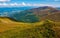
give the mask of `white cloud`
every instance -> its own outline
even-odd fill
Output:
[[[25,6],[26,5],[25,2],[21,2],[23,3],[21,4]]]
[[[11,0],[9,0],[0,0],[0,2],[7,2]]]

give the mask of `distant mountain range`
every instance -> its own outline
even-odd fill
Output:
[[[0,10],[0,13],[2,13],[2,15],[0,14],[0,16],[2,16],[2,17],[9,17],[15,20],[20,21],[21,20],[21,21],[24,21],[25,20],[25,21],[29,21],[32,22],[33,19],[35,21],[35,20],[38,21],[38,18],[39,18],[39,20],[46,20],[46,19],[49,19],[53,21],[60,21],[60,11],[59,8],[53,8],[53,7],[49,7],[49,6],[43,6],[43,7],[34,8],[34,7],[18,7],[18,8],[16,8],[14,7],[14,8],[0,8],[1,10]],[[38,16],[36,17],[36,16]],[[8,11],[8,12],[7,11]],[[14,11],[14,12],[13,12]],[[2,12],[3,12],[3,13]],[[6,13],[7,12],[7,13]],[[5,15],[5,16],[4,16]]]

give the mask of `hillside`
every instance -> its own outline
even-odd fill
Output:
[[[46,33],[49,34],[50,33],[49,37],[51,37],[52,38],[52,36],[50,36],[52,33],[54,38],[60,38],[60,31],[59,30],[60,30],[60,22],[54,22],[49,20],[41,21],[40,22],[36,22],[36,23],[23,23],[23,22],[15,22],[15,21],[13,21],[10,18],[5,18],[6,17],[2,18],[2,17],[0,17],[0,38],[12,38],[13,37],[13,38],[28,38],[29,37],[29,38],[35,37],[35,38],[45,38],[46,36],[43,36],[43,35],[46,35]],[[46,31],[47,29],[50,29],[50,30]],[[42,31],[43,35],[41,34]],[[46,32],[45,34],[44,32]],[[44,29],[47,28],[47,29]],[[43,31],[45,31],[43,32]],[[48,32],[49,31],[49,33]],[[50,32],[51,32],[51,33]],[[30,34],[31,34],[31,35]],[[29,36],[28,35],[29,35]],[[55,36],[56,35],[56,36]]]

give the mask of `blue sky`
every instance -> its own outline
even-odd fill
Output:
[[[60,0],[0,0],[0,6],[3,7],[9,7],[14,6],[18,7],[23,6],[49,6],[56,7],[60,7]]]

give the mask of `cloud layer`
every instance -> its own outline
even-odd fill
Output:
[[[0,2],[3,2],[1,3],[0,3],[0,7],[16,7],[27,6],[51,6],[55,7],[60,6],[60,5],[48,4],[49,3],[43,4],[40,3],[40,4],[35,3],[33,4],[28,3],[30,2],[26,3],[22,1],[22,3],[19,3],[15,1],[15,3],[10,2],[13,0],[0,0]],[[51,0],[51,1],[57,2],[60,1],[60,0]],[[46,1],[50,1],[50,0],[46,0]],[[7,2],[9,3],[6,3]]]
[[[21,3],[0,3],[0,7],[16,7],[27,6],[38,6],[36,7],[41,6],[52,6],[54,5],[44,4],[34,4],[36,3],[32,4],[23,2]]]

